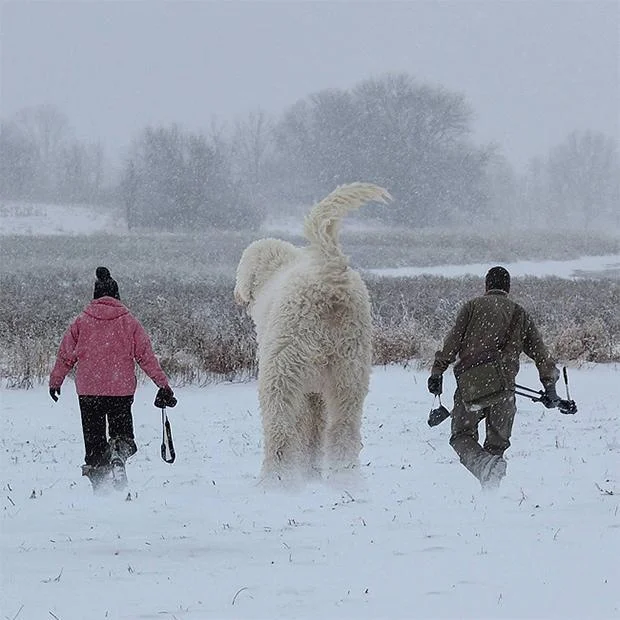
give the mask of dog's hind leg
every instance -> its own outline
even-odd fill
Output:
[[[300,432],[302,436],[302,440],[305,439],[309,458],[309,465],[308,478],[320,478],[323,458],[323,442],[325,426],[325,404],[320,394],[316,393],[309,393],[305,395],[305,409],[300,420]]]
[[[263,422],[264,438],[264,455],[262,473],[264,479],[293,483],[306,476],[311,469],[310,451],[304,425],[302,421],[307,415],[307,409],[303,387],[303,374],[301,366],[287,358],[286,363],[282,363],[282,356],[278,355],[268,360],[261,359],[259,371],[259,399]]]
[[[359,464],[359,453],[362,447],[361,436],[361,425],[363,406],[367,391],[367,382],[363,379],[351,383],[342,381],[342,376],[336,376],[329,386],[325,394],[327,414],[325,434],[325,454],[327,467],[332,471],[358,468]]]

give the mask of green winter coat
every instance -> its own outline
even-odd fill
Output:
[[[559,372],[543,341],[541,336],[529,314],[518,304],[510,299],[505,291],[499,290],[489,290],[485,295],[477,297],[463,304],[458,313],[454,326],[445,338],[442,349],[436,352],[431,374],[443,374],[450,364],[456,362],[454,371],[457,375],[460,368],[469,359],[476,358],[486,351],[497,350],[512,320],[513,312],[517,312],[516,323],[502,352],[502,359],[510,382],[514,387],[514,382],[519,369],[519,357],[522,351],[536,363],[541,383],[545,386],[555,383],[559,376]]]

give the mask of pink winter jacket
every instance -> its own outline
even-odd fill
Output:
[[[49,382],[49,388],[60,388],[66,376],[77,362],[77,367],[75,383],[78,395],[101,396],[129,396],[135,393],[137,382],[135,374],[135,361],[158,387],[168,387],[168,380],[152,350],[150,340],[144,329],[138,321],[121,302],[111,297],[106,296],[92,301],[74,321],[63,336]]]

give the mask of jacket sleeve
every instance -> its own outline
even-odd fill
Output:
[[[150,340],[146,332],[140,323],[135,319],[134,340],[135,360],[152,381],[159,387],[169,387],[169,382],[158,361],[152,349]]]
[[[60,388],[65,378],[77,361],[77,357],[75,352],[79,334],[79,316],[70,326],[65,333],[60,344],[55,363],[50,375],[49,384],[49,388]]]
[[[444,340],[442,349],[436,352],[433,365],[431,370],[431,374],[443,374],[450,364],[454,362],[461,348],[462,344],[470,318],[471,311],[469,301],[461,307],[457,315],[454,325]]]
[[[523,346],[523,352],[534,361],[539,373],[539,378],[543,386],[554,385],[559,378],[560,374],[555,362],[544,343],[539,331],[528,313],[526,311],[524,321]]]

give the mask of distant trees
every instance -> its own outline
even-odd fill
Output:
[[[274,183],[273,175],[274,143],[273,122],[262,109],[250,111],[246,118],[236,120],[231,139],[231,167],[233,174],[238,180],[251,203],[258,206],[264,205],[269,198],[271,193],[269,186]]]
[[[170,231],[175,230],[191,230],[197,227],[211,227],[233,229],[254,227],[260,218],[245,200],[237,184],[232,177],[229,160],[224,144],[218,139],[209,139],[203,134],[183,131],[176,124],[168,127],[146,128],[133,142],[130,155],[125,164],[120,187],[121,197],[126,210],[128,226],[132,228],[138,226]]]
[[[307,205],[331,191],[337,184],[366,179],[387,186],[396,199],[385,215],[399,225],[445,224],[486,212],[488,199],[484,176],[489,153],[469,140],[471,112],[462,95],[418,83],[409,75],[388,75],[362,82],[348,90],[335,89],[318,92],[291,106],[277,119],[271,119],[261,110],[250,112],[246,118],[237,121],[229,134],[214,131],[211,136],[185,131],[176,126],[146,128],[135,137],[117,183],[117,198],[126,214],[129,228],[150,227],[161,230],[190,229],[198,225],[235,228],[256,226],[268,211],[282,213],[287,206]],[[103,152],[96,146],[73,141],[66,118],[51,105],[25,111],[3,128],[0,137],[0,181],[3,195],[76,201],[93,201],[102,191]]]
[[[59,159],[56,184],[57,190],[56,194],[59,200],[70,203],[98,203],[103,196],[103,183],[105,158],[103,148],[100,143],[84,143],[76,140],[72,140],[62,148]]]
[[[563,142],[551,150],[547,162],[548,188],[551,212],[556,217],[568,217],[574,219],[574,223],[588,228],[604,222],[620,223],[620,162],[618,158],[618,148],[615,140],[599,132],[585,131],[571,133]]]
[[[489,202],[486,223],[492,226],[502,226],[515,224],[528,225],[528,214],[523,211],[524,191],[524,184],[505,157],[500,152],[492,152],[488,161],[486,172],[486,191]]]
[[[37,170],[36,152],[23,132],[15,122],[3,121],[0,125],[0,196],[9,199],[26,199],[30,200],[36,198],[38,181]]]
[[[487,200],[484,181],[485,168],[489,155],[488,149],[476,147],[469,138],[472,113],[463,96],[443,89],[419,84],[409,75],[385,75],[362,82],[350,90],[328,90],[313,94],[289,108],[275,128],[277,154],[288,171],[288,194],[304,202],[321,196],[338,184],[361,179],[368,180],[387,186],[396,199],[387,216],[399,224],[412,225],[443,224],[465,216],[485,211]]]
[[[69,140],[69,123],[67,118],[55,105],[43,104],[35,107],[25,108],[18,112],[14,120],[17,131],[21,132],[33,155],[32,161],[34,165],[38,185],[37,190],[42,197],[53,195],[57,191],[59,170],[63,165],[63,157],[66,146]]]
[[[504,216],[523,226],[534,227],[551,225],[557,228],[576,228],[589,229],[620,225],[620,166],[617,141],[599,131],[573,131],[560,143],[551,148],[546,156],[532,158],[526,171],[520,176],[508,171],[511,178],[509,187],[504,186],[497,194],[496,214],[502,209]]]
[[[386,186],[396,200],[380,214],[395,225],[417,227],[455,224],[540,226],[544,225],[594,227],[620,224],[620,166],[617,141],[597,131],[575,131],[544,156],[532,159],[526,172],[516,172],[497,147],[476,145],[471,138],[472,112],[463,95],[439,87],[422,84],[407,74],[388,74],[358,83],[350,89],[332,89],[315,92],[285,109],[279,117],[270,117],[262,110],[253,110],[227,128],[211,125],[209,133],[187,131],[176,125],[145,128],[136,135],[118,176],[111,186],[102,145],[74,139],[68,119],[55,106],[45,105],[25,109],[0,123],[0,198],[30,200],[95,203],[115,201],[125,213],[128,229],[185,230],[207,227],[236,229],[256,227],[267,215],[289,215],[301,204],[306,208],[340,184],[359,180],[370,181]]]
[[[102,146],[98,143],[85,143],[74,139],[67,117],[53,105],[40,105],[20,110],[12,119],[2,121],[0,128],[0,197],[12,199],[96,203],[102,196],[105,159]]]
[[[551,227],[568,229],[577,227],[584,230],[620,226],[620,166],[617,141],[599,131],[572,131],[561,143],[552,147],[546,155],[532,158],[524,172],[518,174],[500,153],[494,153],[488,163],[486,174],[488,192],[490,201],[487,222],[492,225],[499,221],[524,228]]]

